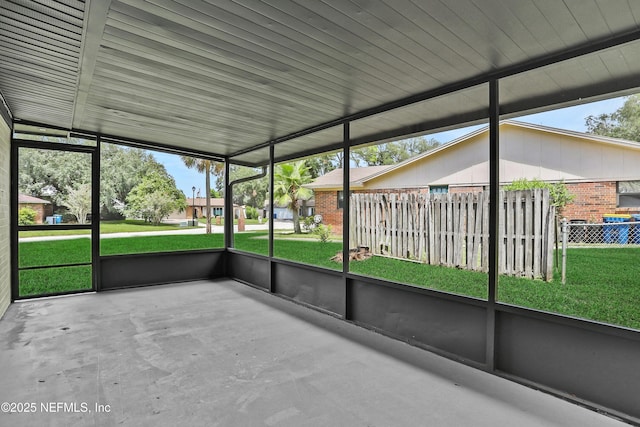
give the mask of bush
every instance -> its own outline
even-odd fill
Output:
[[[304,217],[302,225],[303,230],[306,232],[313,232],[316,227],[316,223],[313,216],[307,216],[309,217]]]
[[[331,235],[332,228],[331,225],[319,224],[314,228],[313,233],[318,236],[320,242],[324,243],[328,242]]]
[[[542,181],[536,178],[529,180],[525,178],[521,178],[512,182],[512,183],[504,186],[503,189],[507,191],[527,190],[536,189],[549,189],[549,192],[552,205],[557,208],[558,213],[561,213],[565,206],[570,203],[575,199],[575,195],[569,192],[566,185],[563,181],[556,183],[550,183]]]
[[[250,206],[246,206],[245,208],[246,218],[249,219],[258,219],[259,213],[257,209],[257,208]]]
[[[36,215],[37,215],[36,211],[31,208],[27,207],[19,208],[18,215],[18,225],[20,226],[31,225],[35,224]]]

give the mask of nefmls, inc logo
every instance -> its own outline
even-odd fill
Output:
[[[57,413],[61,412],[66,413],[85,413],[90,411],[89,406],[86,402],[41,402],[41,412],[50,413]]]

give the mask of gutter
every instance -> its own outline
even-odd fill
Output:
[[[229,183],[229,187],[232,187],[233,185],[261,178],[267,175],[267,168],[266,166],[262,166],[262,172],[256,175],[237,179],[237,180],[232,181]]]

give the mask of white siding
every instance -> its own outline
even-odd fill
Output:
[[[500,130],[501,151],[500,174],[502,182],[509,182],[521,178],[571,182],[590,181],[611,181],[640,179],[640,149],[626,146],[612,144],[536,129],[531,129],[509,124],[502,124]],[[488,157],[489,153],[488,131],[421,159],[366,183],[366,188],[376,189],[395,188],[413,188],[431,185],[487,185],[489,173]]]

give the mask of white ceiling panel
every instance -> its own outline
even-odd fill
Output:
[[[459,85],[463,88],[485,81],[491,76],[506,77],[501,98],[507,111],[538,109],[554,103],[579,102],[580,96],[599,96],[603,90],[621,91],[634,86],[632,79],[640,70],[637,42],[611,48],[579,59],[569,58],[577,51],[640,38],[640,2],[621,0],[552,0],[520,1],[498,0],[326,0],[322,1],[280,0],[267,2],[256,0],[71,0],[57,1],[0,0],[0,91],[16,119],[212,153],[246,160],[252,157],[246,151],[326,123],[336,123],[345,118],[359,118],[418,97]],[[462,107],[453,95],[434,102],[406,107],[354,123],[354,137],[362,141],[436,127],[484,114],[488,101],[483,97],[465,95],[468,102]],[[280,149],[284,157],[336,144],[333,136],[307,136]],[[511,76],[516,71],[560,59],[567,51],[569,61]]]

